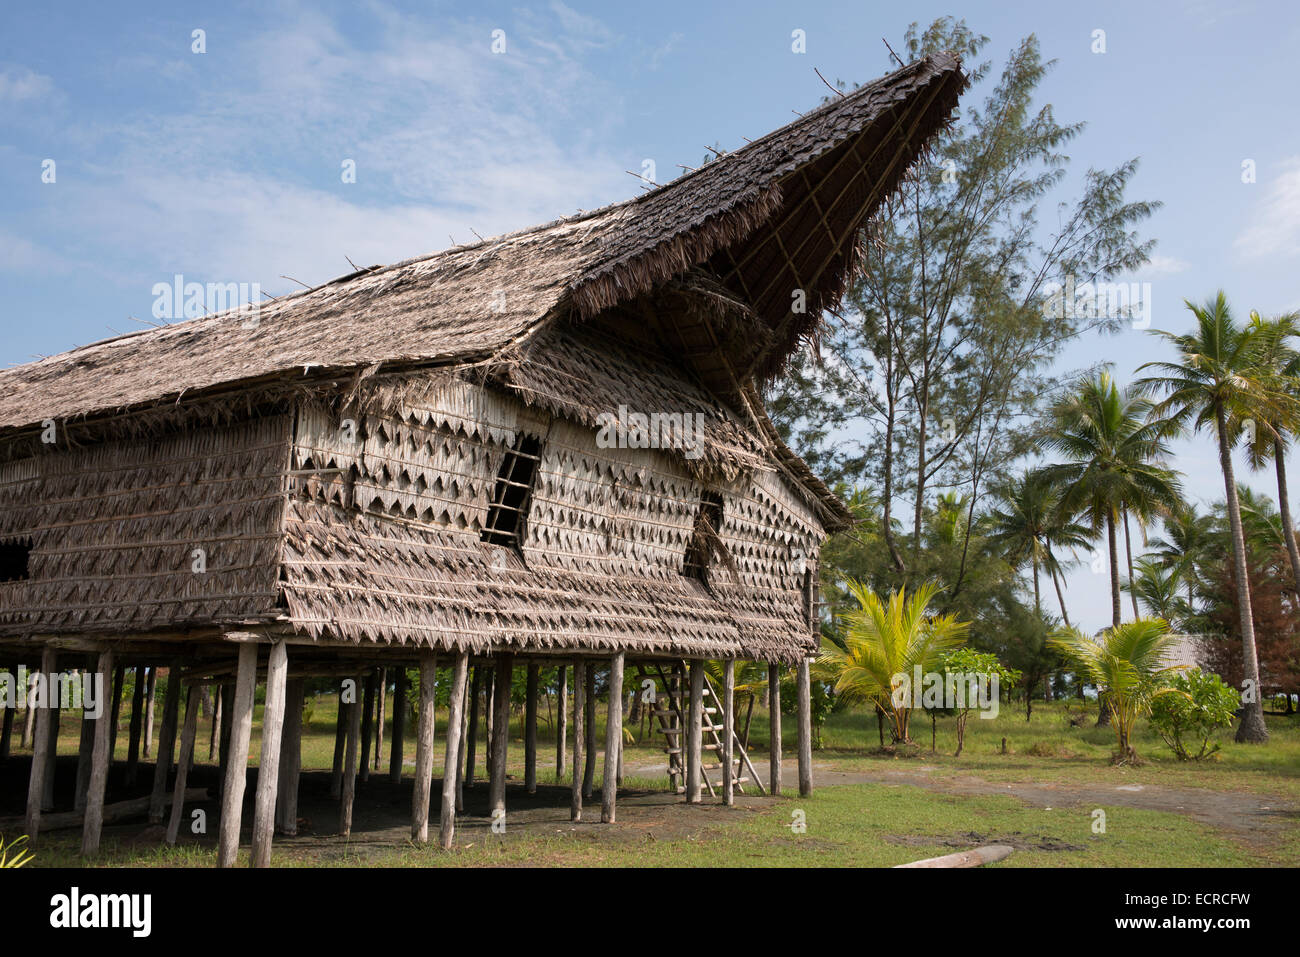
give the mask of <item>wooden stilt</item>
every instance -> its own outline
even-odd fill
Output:
[[[204,689],[193,685],[189,691],[181,738],[181,746],[166,838],[168,845],[176,845],[180,824],[184,811],[184,800],[187,777],[193,761],[197,731],[198,712]],[[179,687],[180,681],[178,674],[175,679]]]
[[[782,745],[780,687],[780,672],[778,664],[770,664],[768,670],[769,698],[769,763],[770,793],[774,796],[780,796],[782,782],[781,759]]]
[[[686,770],[686,798],[688,803],[697,804],[702,800],[702,782],[701,755],[703,740],[702,731],[704,674],[702,661],[692,660],[689,665],[689,689],[688,708],[686,716],[686,737],[685,748]]]
[[[735,677],[735,660],[727,659],[724,663],[723,698],[723,746],[722,750],[723,774],[723,794],[724,804],[728,806],[734,805],[735,778],[734,751],[735,730],[734,709]]]
[[[148,819],[151,823],[158,824],[164,819],[167,783],[175,751],[181,687],[179,661],[174,660],[169,664],[159,740],[156,756]],[[151,676],[156,688],[156,669],[152,669]]]
[[[510,710],[510,692],[512,681],[514,655],[507,653],[502,653],[497,656],[496,671],[493,684],[495,709],[491,726],[492,742],[490,756],[490,808],[493,814],[505,811],[506,776]]]
[[[355,797],[362,704],[362,700],[357,699],[349,706],[348,727],[341,798],[339,834],[344,837],[350,836],[354,798]],[[365,673],[360,673],[355,678],[357,695],[359,696],[365,680]]]
[[[229,764],[229,758],[235,713],[234,708],[234,702],[236,694],[236,684],[223,684],[220,689],[221,699],[221,728],[218,748],[219,758],[219,785],[224,791],[224,784]]]
[[[219,739],[219,730],[221,722],[221,700],[220,686],[205,686],[205,690],[211,697],[211,718],[212,722],[209,736],[208,755],[208,761],[212,761],[216,753],[216,745]]]
[[[116,743],[120,726],[121,706],[124,689],[125,667],[119,663],[113,677],[113,685],[112,708],[109,750],[110,768],[116,753]]]
[[[250,854],[250,866],[257,868],[270,867],[279,779],[279,769],[285,720],[286,686],[288,664],[286,643],[282,640],[271,644],[268,659],[260,757],[254,801],[254,815]]]
[[[25,822],[25,832],[33,845],[38,838],[40,817],[44,801],[46,775],[51,774],[49,738],[52,730],[51,681],[56,669],[56,652],[52,646],[46,645],[42,652],[39,683],[37,687],[41,692],[34,703],[30,695],[26,704],[30,711],[36,705],[35,725],[32,743],[32,754]]]
[[[226,770],[222,789],[217,866],[224,868],[232,867],[236,860],[239,844],[253,716],[254,700],[257,672],[258,645],[252,642],[245,642],[239,646],[236,680],[230,709],[230,729],[229,742],[226,748]]]
[[[396,669],[394,701],[391,723],[391,733],[389,775],[391,784],[398,785],[402,775],[404,755],[404,734],[407,709],[407,690],[406,669],[404,665]]]
[[[458,754],[458,761],[456,781],[456,810],[459,814],[464,811],[464,774],[465,764],[463,756],[468,746],[469,713],[473,708],[473,701],[467,690],[465,702],[462,711],[462,716],[460,728],[460,750]]]
[[[378,671],[378,688],[377,709],[374,748],[374,770],[379,772],[381,764],[381,753],[383,740],[386,709],[387,668],[380,667]]]
[[[360,739],[359,779],[362,784],[369,780],[377,681],[377,669],[369,669],[366,673],[365,689],[361,722]]]
[[[298,793],[301,764],[302,715],[305,696],[305,678],[296,678],[288,681],[286,685],[285,715],[284,728],[281,740],[281,752],[277,793],[276,827],[279,833],[286,836],[294,836],[297,832]]]
[[[82,856],[93,856],[99,850],[102,828],[105,796],[108,773],[111,762],[111,711],[105,702],[100,716],[95,722],[94,745],[83,825]],[[114,652],[108,648],[99,655],[96,671],[105,687],[116,670]]]
[[[150,666],[148,670],[148,677],[145,700],[145,710],[144,729],[141,746],[141,756],[147,759],[151,756],[154,727],[157,674],[157,666]]]
[[[30,706],[31,694],[37,683],[38,675],[34,674],[29,674],[23,700],[24,719],[20,739],[20,748],[25,750],[30,747],[34,736],[34,725],[36,710]]]
[[[473,672],[468,723],[464,783],[465,787],[473,787],[474,783],[479,717],[479,702],[483,677],[481,667],[474,667]]]
[[[417,729],[415,778],[412,805],[412,839],[418,843],[427,843],[428,839],[436,712],[436,677],[437,661],[435,652],[427,651],[420,656],[420,691]]]
[[[15,700],[13,707],[5,706],[3,710],[3,718],[0,727],[0,763],[6,762],[9,757],[11,748],[12,731],[17,709],[17,700],[24,691],[18,687],[18,677],[16,667],[10,670],[11,680],[11,686],[14,690]]]
[[[561,665],[558,669],[557,724],[556,749],[556,773],[557,781],[563,781],[566,770],[567,726],[568,690],[567,666]]]
[[[348,705],[344,704],[341,691],[338,700],[330,796],[335,799],[341,798],[346,746],[347,729],[349,717]]]
[[[493,763],[493,749],[495,741],[494,730],[494,723],[496,712],[496,676],[494,667],[490,666],[485,669],[485,692],[484,713],[485,735],[485,764],[490,774]]]
[[[528,664],[527,669],[525,715],[525,786],[527,794],[535,794],[537,789],[537,701],[539,668],[537,664]]]
[[[448,729],[446,735],[444,769],[440,815],[440,845],[445,850],[451,848],[454,838],[458,771],[460,767],[459,748],[462,736],[458,729],[463,728],[463,720],[468,672],[468,651],[457,654],[453,674],[449,705]]]
[[[602,822],[611,824],[616,822],[616,798],[618,786],[618,767],[621,753],[623,722],[622,722],[624,654],[620,652],[611,657],[608,700],[605,751],[605,765],[602,786]]]
[[[797,715],[799,792],[802,797],[810,796],[813,790],[812,767],[812,743],[810,666],[807,658],[802,658],[799,663],[797,673]]]
[[[83,699],[74,800],[74,811],[84,812],[93,756],[96,719],[87,717],[85,706],[87,702]],[[92,683],[96,681],[98,657],[93,655],[86,658],[85,675]],[[97,696],[94,705],[102,714],[107,708],[107,689],[101,686],[96,692]]]
[[[596,678],[594,662],[585,667],[585,697],[586,701],[585,716],[585,759],[582,789],[583,799],[590,800],[594,792],[594,781],[597,754],[596,742],[597,738],[596,731],[597,722],[595,684]]]
[[[126,784],[131,787],[137,782],[140,752],[140,743],[143,724],[145,694],[147,679],[144,666],[136,666],[134,676],[132,699],[132,710],[129,726]]]
[[[583,778],[586,717],[586,694],[585,663],[580,658],[574,664],[573,723],[574,727],[572,769],[571,820],[575,822],[581,821],[582,815],[583,795],[582,790]]]
[[[47,764],[43,781],[42,804],[42,811],[52,811],[54,807],[54,787],[57,768],[57,759],[58,743],[61,719],[61,710],[59,706],[59,696],[52,682],[49,687],[50,696],[49,709],[49,727],[46,738],[47,754]]]

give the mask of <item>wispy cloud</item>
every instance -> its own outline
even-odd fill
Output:
[[[17,66],[0,70],[0,103],[19,103],[46,98],[55,93],[56,89],[52,78],[35,72],[27,67]]]
[[[1252,222],[1235,238],[1234,247],[1239,254],[1248,259],[1300,256],[1300,155],[1283,161],[1279,172],[1267,180],[1260,178],[1265,194],[1255,208]]]

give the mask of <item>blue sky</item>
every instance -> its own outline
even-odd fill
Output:
[[[1153,327],[1185,327],[1182,298],[1202,299],[1222,285],[1241,312],[1300,309],[1300,140],[1293,52],[1300,47],[1300,14],[1285,2],[854,4],[775,3],[538,4],[290,3],[9,5],[0,43],[0,363],[18,363],[141,326],[127,317],[148,317],[158,281],[256,282],[273,294],[332,278],[360,265],[394,261],[470,240],[630,197],[639,187],[627,172],[652,159],[660,183],[699,163],[707,143],[733,149],[818,103],[826,90],[812,70],[851,82],[872,79],[887,66],[882,36],[898,47],[907,24],[951,13],[992,38],[987,53],[998,61],[1030,31],[1058,64],[1041,91],[1062,122],[1086,120],[1089,128],[1071,148],[1074,173],[1142,157],[1132,196],[1166,203],[1144,232],[1160,241],[1152,266],[1134,279],[1151,282]],[[1131,331],[1071,348],[1065,368],[1111,360],[1121,380],[1163,351],[1150,335]],[[1223,495],[1212,443],[1204,436],[1176,449],[1192,496],[1205,503]],[[1106,582],[1085,564],[1070,574],[1068,599],[1074,616],[1092,628],[1108,623]],[[806,31],[807,53],[790,51],[794,29]],[[1106,33],[1106,53],[1091,52],[1097,29]],[[192,52],[194,30],[204,30],[205,53]],[[504,31],[505,53],[492,53],[494,30]],[[1254,161],[1256,182],[1241,182],[1245,160]],[[54,160],[55,182],[42,182],[43,161]],[[357,181],[343,183],[342,165],[354,161]],[[1267,473],[1249,480],[1263,491],[1274,491]]]

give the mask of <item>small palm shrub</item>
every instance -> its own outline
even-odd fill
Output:
[[[1217,730],[1231,725],[1240,705],[1239,695],[1216,675],[1193,669],[1170,679],[1168,685],[1175,693],[1161,695],[1153,700],[1150,717],[1151,725],[1180,760],[1200,760],[1220,750],[1220,743],[1210,741]]]

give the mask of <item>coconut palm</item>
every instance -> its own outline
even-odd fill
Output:
[[[1145,608],[1149,615],[1163,619],[1171,623],[1181,621],[1186,618],[1190,610],[1188,603],[1179,593],[1181,579],[1177,569],[1162,563],[1156,556],[1146,556],[1135,561],[1135,573],[1123,587]]]
[[[1068,626],[1069,621],[1058,576],[1062,568],[1052,549],[1052,545],[1069,548],[1084,547],[1089,541],[1087,528],[1059,509],[1059,490],[1043,475],[1027,471],[997,489],[996,503],[986,516],[988,544],[1014,568],[1021,568],[1027,561],[1031,567],[1036,615],[1042,618],[1039,568],[1048,570],[1056,589],[1064,621]]]
[[[1245,430],[1247,460],[1252,469],[1260,470],[1273,462],[1277,482],[1281,529],[1289,557],[1296,594],[1300,596],[1300,553],[1290,512],[1285,460],[1290,440],[1300,427],[1294,414],[1288,420],[1264,418]],[[1300,392],[1300,353],[1291,347],[1291,341],[1300,335],[1300,313],[1293,313],[1265,320],[1256,312],[1251,312],[1251,326],[1259,330],[1262,336],[1261,365],[1278,380],[1281,387],[1294,397]]]
[[[842,614],[846,626],[842,647],[825,638],[815,668],[817,677],[833,685],[835,694],[849,703],[874,702],[889,718],[894,744],[910,743],[908,725],[912,704],[911,695],[894,694],[904,681],[911,683],[916,667],[924,673],[937,670],[942,655],[964,644],[970,626],[951,615],[933,616],[928,609],[939,589],[934,583],[924,583],[908,595],[902,587],[883,600],[862,582],[850,581],[846,586],[860,607]]]
[[[1194,430],[1210,429],[1216,434],[1225,489],[1242,636],[1243,672],[1250,693],[1245,696],[1241,722],[1235,738],[1240,742],[1263,742],[1268,740],[1259,690],[1259,670],[1241,512],[1231,450],[1249,423],[1290,421],[1297,405],[1282,381],[1267,367],[1268,337],[1259,326],[1239,324],[1232,315],[1224,293],[1220,291],[1202,306],[1184,301],[1197,320],[1194,332],[1183,335],[1154,331],[1177,349],[1179,362],[1148,362],[1138,369],[1153,369],[1159,373],[1135,384],[1140,390],[1165,396],[1156,407],[1158,413]]]
[[[1215,531],[1215,518],[1208,514],[1198,514],[1194,505],[1185,502],[1163,518],[1163,535],[1151,540],[1150,548],[1162,565],[1176,570],[1186,590],[1188,606],[1192,605],[1204,562],[1214,549]]]
[[[1097,638],[1089,638],[1076,629],[1065,629],[1054,634],[1049,640],[1050,644],[1071,660],[1083,675],[1105,693],[1112,715],[1112,724],[1118,743],[1117,764],[1135,761],[1137,756],[1131,742],[1132,731],[1138,716],[1149,711],[1151,701],[1156,695],[1171,692],[1163,684],[1182,667],[1167,664],[1176,640],[1170,633],[1168,623],[1160,617],[1136,620],[1102,632]]]
[[[1054,426],[1041,441],[1045,451],[1063,456],[1068,461],[1043,467],[1041,474],[1061,491],[1058,507],[1063,515],[1079,515],[1095,537],[1105,531],[1109,550],[1113,627],[1121,623],[1121,602],[1117,526],[1126,506],[1146,516],[1174,509],[1181,500],[1178,476],[1163,464],[1173,426],[1168,421],[1151,416],[1153,403],[1118,387],[1108,372],[1103,372],[1094,379],[1081,381],[1076,392],[1054,404],[1052,412]]]

